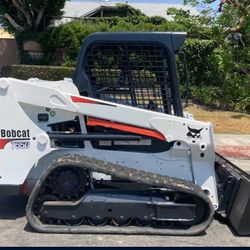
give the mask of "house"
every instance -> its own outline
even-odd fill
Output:
[[[16,41],[14,37],[14,36],[7,32],[2,28],[0,28],[0,73],[2,68],[2,67],[6,65],[15,64],[18,62],[18,55]]]
[[[87,17],[89,18],[93,17],[112,16],[126,16],[126,12],[117,11],[116,2],[108,2],[104,5],[104,1],[67,1],[65,5],[64,12],[64,16],[75,18],[83,18]],[[194,7],[188,5],[184,5],[179,3],[164,3],[156,1],[150,2],[147,1],[143,2],[129,2],[128,4],[132,7],[138,9],[146,15],[149,16],[161,16],[168,19],[172,18],[166,14],[166,10],[171,7],[174,7],[180,9],[189,10],[191,14],[198,14],[198,10]]]
[[[84,18],[88,17],[92,18],[99,17],[112,17],[116,16],[120,17],[124,17],[128,16],[127,10],[116,7],[118,6],[108,5],[100,5],[100,6],[80,16],[80,18]]]

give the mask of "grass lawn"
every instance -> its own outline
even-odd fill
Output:
[[[223,111],[217,109],[207,108],[207,107],[194,104],[189,104],[189,106],[183,110],[193,114],[194,118],[197,120],[206,121],[210,121],[213,125],[213,129],[215,133],[233,133],[250,134],[250,115],[242,113],[237,112]]]

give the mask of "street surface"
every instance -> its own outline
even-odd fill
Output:
[[[23,197],[2,197],[0,200],[0,246],[250,246],[250,237],[240,237],[236,236],[230,227],[222,222],[215,219],[204,235],[193,237],[159,236],[140,236],[112,235],[92,235],[52,234],[42,234],[34,232],[30,226],[27,223],[25,216],[25,207],[27,199]],[[248,156],[248,146],[250,149],[250,136],[246,135],[215,135],[215,140],[218,151],[234,162],[238,166],[246,171],[250,172],[250,153]],[[244,147],[244,157],[242,157],[242,152],[235,147],[236,146]],[[231,155],[227,152],[231,150]]]

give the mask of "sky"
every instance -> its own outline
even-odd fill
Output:
[[[183,3],[183,1],[181,0],[121,0],[117,1],[111,0],[70,0],[73,2],[81,2],[92,1],[97,3],[98,2],[102,3],[103,1],[103,3],[107,2],[105,3],[114,2],[121,2],[126,3],[127,1],[129,5],[130,2],[137,3],[135,2],[140,3],[146,2],[151,3]]]

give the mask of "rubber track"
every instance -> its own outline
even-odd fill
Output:
[[[37,231],[47,233],[75,233],[98,234],[96,233],[105,234],[125,234],[174,235],[195,235],[203,233],[209,226],[213,220],[214,210],[211,201],[200,187],[191,182],[147,172],[133,168],[123,166],[100,160],[76,153],[57,157],[53,162],[46,170],[36,184],[29,198],[26,208],[26,217],[31,226]],[[164,187],[195,196],[203,200],[207,207],[207,213],[204,219],[200,224],[192,226],[187,229],[169,229],[131,226],[125,227],[116,227],[107,225],[102,227],[98,227],[87,225],[75,226],[42,224],[40,220],[33,214],[32,209],[34,203],[43,183],[49,174],[56,168],[60,166],[65,166],[65,165],[69,166],[82,167],[90,171],[99,172],[116,177],[151,186]]]

